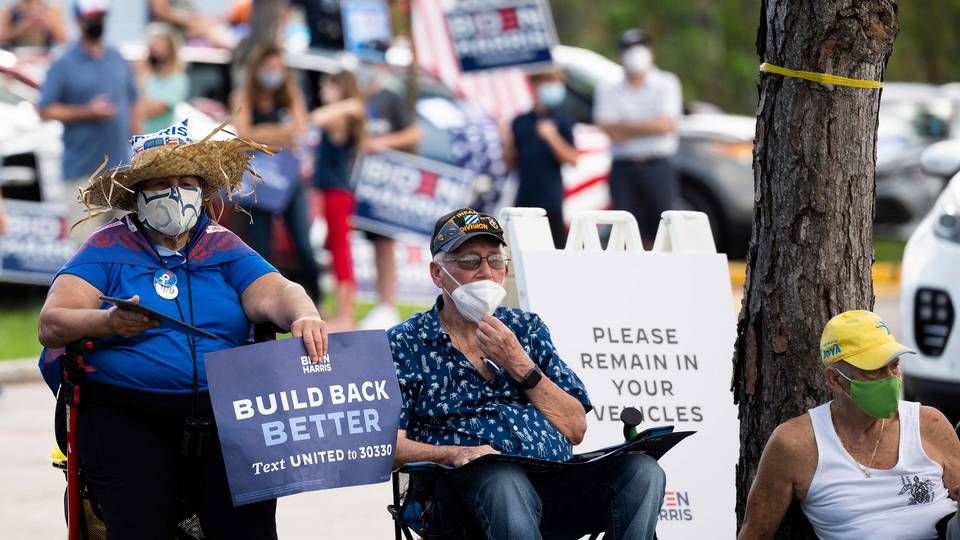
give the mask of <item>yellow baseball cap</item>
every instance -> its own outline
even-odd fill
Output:
[[[826,324],[822,333],[820,344],[821,360],[825,367],[840,361],[844,361],[860,369],[870,371],[882,368],[901,355],[915,352],[896,341],[886,323],[875,313],[864,310],[852,310],[840,314],[834,317]]]

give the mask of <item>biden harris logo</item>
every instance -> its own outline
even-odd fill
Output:
[[[308,374],[330,372],[332,371],[332,366],[329,354],[325,354],[318,362],[314,362],[309,356],[303,355],[299,357],[300,365],[304,374]]]
[[[659,517],[659,521],[689,521],[693,520],[693,509],[690,500],[689,492],[685,491],[664,491],[664,498]]]

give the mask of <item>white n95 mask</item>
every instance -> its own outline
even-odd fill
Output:
[[[484,280],[463,284],[458,281],[441,264],[441,268],[459,286],[452,292],[447,291],[454,303],[457,310],[467,319],[478,323],[487,315],[492,315],[506,295],[506,290],[499,284],[491,280]]]
[[[645,73],[649,71],[653,65],[653,57],[652,52],[647,46],[637,45],[626,50],[622,56],[624,68],[631,73]]]
[[[202,198],[202,188],[172,187],[161,190],[153,191],[144,190],[138,193],[137,200],[137,216],[143,224],[167,236],[175,237],[191,229],[198,221]]]

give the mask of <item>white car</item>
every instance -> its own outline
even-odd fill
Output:
[[[960,267],[960,165],[960,140],[949,140],[931,146],[922,154],[922,167],[927,174],[950,180],[934,205],[910,237],[903,255],[901,282],[901,338],[904,344],[918,352],[916,357],[908,356],[903,363],[905,396],[954,413],[960,412],[956,399],[960,394],[960,337],[954,334],[956,323],[956,303],[960,298],[960,281],[956,270]]]
[[[59,122],[41,120],[33,105],[38,99],[38,85],[34,77],[45,74],[46,58],[39,59],[33,64],[21,61],[8,52],[0,49],[0,118],[5,119],[0,124],[0,181],[8,223],[7,231],[0,236],[0,283],[48,286],[56,272],[76,250],[77,246],[68,237],[70,226],[66,204],[75,204],[72,194],[65,193],[61,178],[62,126]],[[187,103],[177,105],[176,118],[189,118],[193,133],[208,133],[218,123]]]

